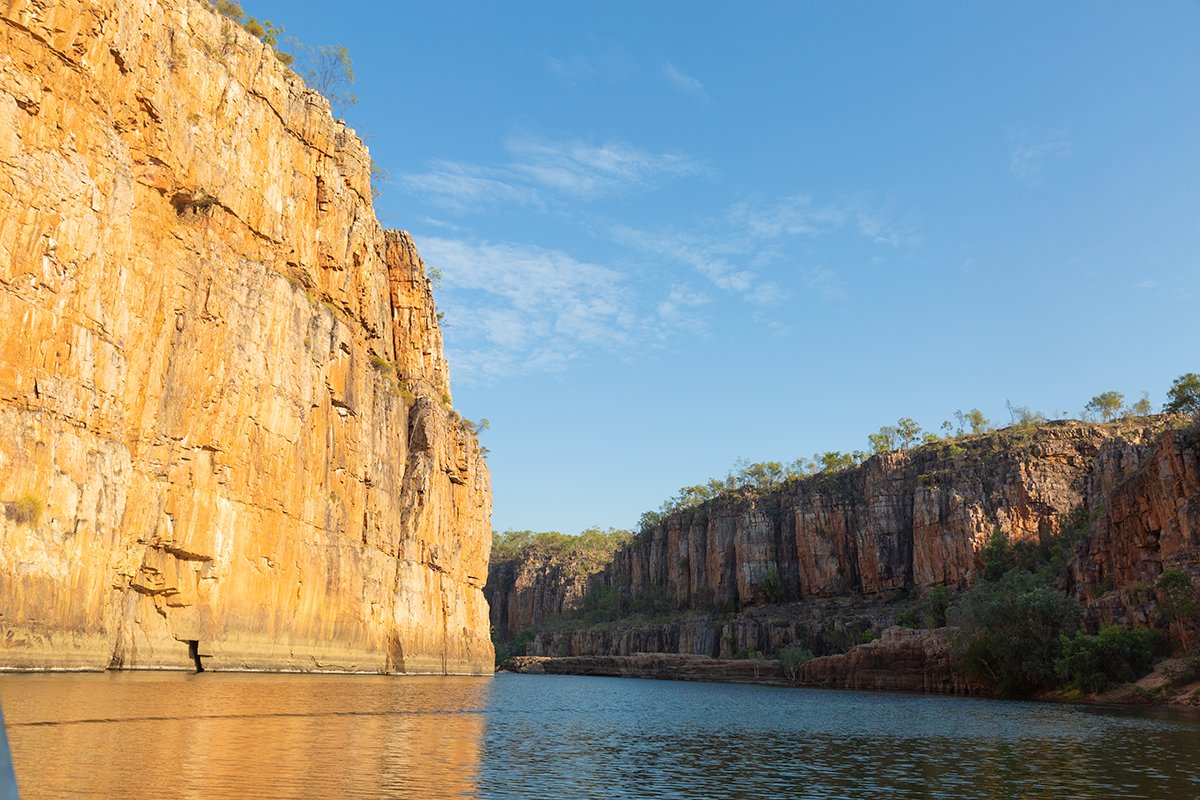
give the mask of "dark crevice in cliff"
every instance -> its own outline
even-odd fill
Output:
[[[199,652],[199,640],[187,640],[189,658],[193,661],[196,673],[203,673],[205,669],[202,663],[202,658]]]

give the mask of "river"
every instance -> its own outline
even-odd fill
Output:
[[[0,674],[0,694],[22,798],[423,798],[1200,798],[1200,715],[1172,711],[631,679],[509,675],[488,678],[124,672],[117,674]]]

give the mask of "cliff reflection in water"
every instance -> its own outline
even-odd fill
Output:
[[[255,798],[347,797],[475,797],[489,678],[146,673],[0,675],[0,693],[7,719],[22,798],[112,797]]]
[[[1016,797],[1137,798],[1200,797],[1196,758],[1200,750],[1200,716],[1177,711],[1088,707],[947,697],[566,676],[499,675],[493,678],[147,673],[0,675],[0,687],[23,798],[129,797],[234,798],[630,798],[1005,798]]]

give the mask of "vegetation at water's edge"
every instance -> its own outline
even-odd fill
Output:
[[[1092,522],[1090,517],[1076,513],[1055,539],[1041,544],[1022,542],[1011,544],[1003,533],[996,531],[979,553],[980,577],[947,611],[946,622],[954,628],[955,653],[966,671],[1002,696],[1021,696],[1051,689],[1069,689],[1084,692],[1102,692],[1112,684],[1132,682],[1148,673],[1157,657],[1165,654],[1165,640],[1155,629],[1108,626],[1093,636],[1080,630],[1083,608],[1062,590],[1070,557]],[[1158,583],[1157,602],[1162,614],[1185,625],[1195,620],[1200,606],[1192,579],[1180,570],[1167,570]]]

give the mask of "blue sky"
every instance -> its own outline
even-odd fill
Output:
[[[681,486],[724,474],[736,458],[788,461],[821,450],[866,448],[866,434],[907,415],[934,430],[957,409],[981,408],[992,420],[1007,421],[1006,402],[1075,416],[1092,395],[1110,388],[1160,404],[1173,377],[1200,368],[1200,5],[1195,2],[961,2],[695,3],[343,3],[337,6],[263,0],[246,6],[310,44],[344,43],[354,59],[358,105],[344,112],[389,175],[376,208],[384,225],[411,231],[426,261],[443,272],[439,289],[456,406],[470,419],[487,417],[496,527],[577,531],[589,525],[628,527]]]

